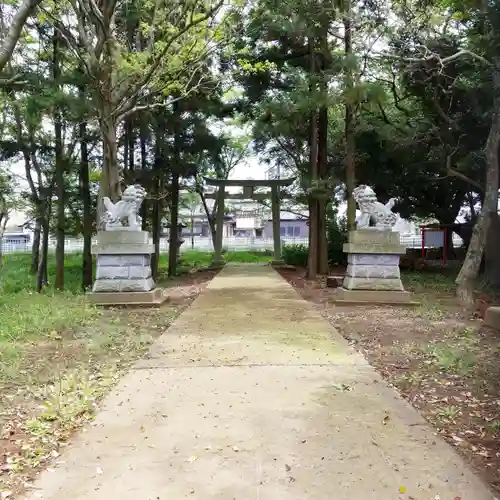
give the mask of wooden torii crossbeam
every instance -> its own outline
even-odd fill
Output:
[[[283,264],[281,252],[280,223],[280,188],[290,186],[297,178],[254,180],[256,179],[216,179],[208,177],[204,177],[205,185],[217,187],[217,192],[206,196],[208,198],[217,199],[217,207],[224,207],[224,203],[225,199],[235,199],[242,200],[247,199],[260,200],[271,199],[274,252],[273,264],[278,265]],[[222,256],[223,230],[222,231],[224,211],[218,208],[216,216],[216,232],[214,254],[212,265],[219,266],[224,264]],[[243,193],[235,194],[225,192],[225,187],[243,187]],[[266,187],[271,188],[271,191],[266,193],[255,193],[254,190],[260,187]]]

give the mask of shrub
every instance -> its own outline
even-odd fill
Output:
[[[300,267],[306,267],[308,259],[308,248],[306,245],[294,244],[292,245],[285,245],[282,250],[282,256],[285,263],[289,265]]]

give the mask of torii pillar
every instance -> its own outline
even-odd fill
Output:
[[[215,223],[216,227],[215,233],[214,252],[212,259],[211,267],[215,267],[216,268],[225,266],[225,261],[222,255],[223,237],[224,212],[225,192],[225,184],[221,184],[218,188],[217,196],[216,201],[217,205],[216,209],[216,219]]]
[[[272,265],[284,265],[284,262],[282,258],[281,245],[280,222],[280,185],[272,185],[271,188],[271,205],[272,217],[273,239],[274,254],[273,258]]]

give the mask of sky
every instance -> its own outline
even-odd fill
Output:
[[[244,162],[236,166],[230,176],[231,179],[243,179],[247,178],[256,179],[264,179],[265,177],[268,166],[262,164],[256,156],[252,155]],[[29,189],[25,178],[24,167],[21,161],[12,165],[9,170],[14,174],[19,184],[19,189]],[[25,221],[25,214],[22,212],[14,212],[11,215],[8,225],[11,226],[22,225]],[[238,188],[232,188],[231,191],[238,191]]]
[[[263,165],[255,155],[249,157],[246,161],[236,166],[229,176],[230,179],[243,179],[247,178],[256,179],[264,179],[269,165]]]

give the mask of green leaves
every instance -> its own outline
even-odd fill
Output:
[[[277,70],[277,66],[274,62],[270,61],[261,61],[251,62],[249,59],[239,58],[236,60],[237,68],[234,73],[249,74],[253,74],[269,72]]]

